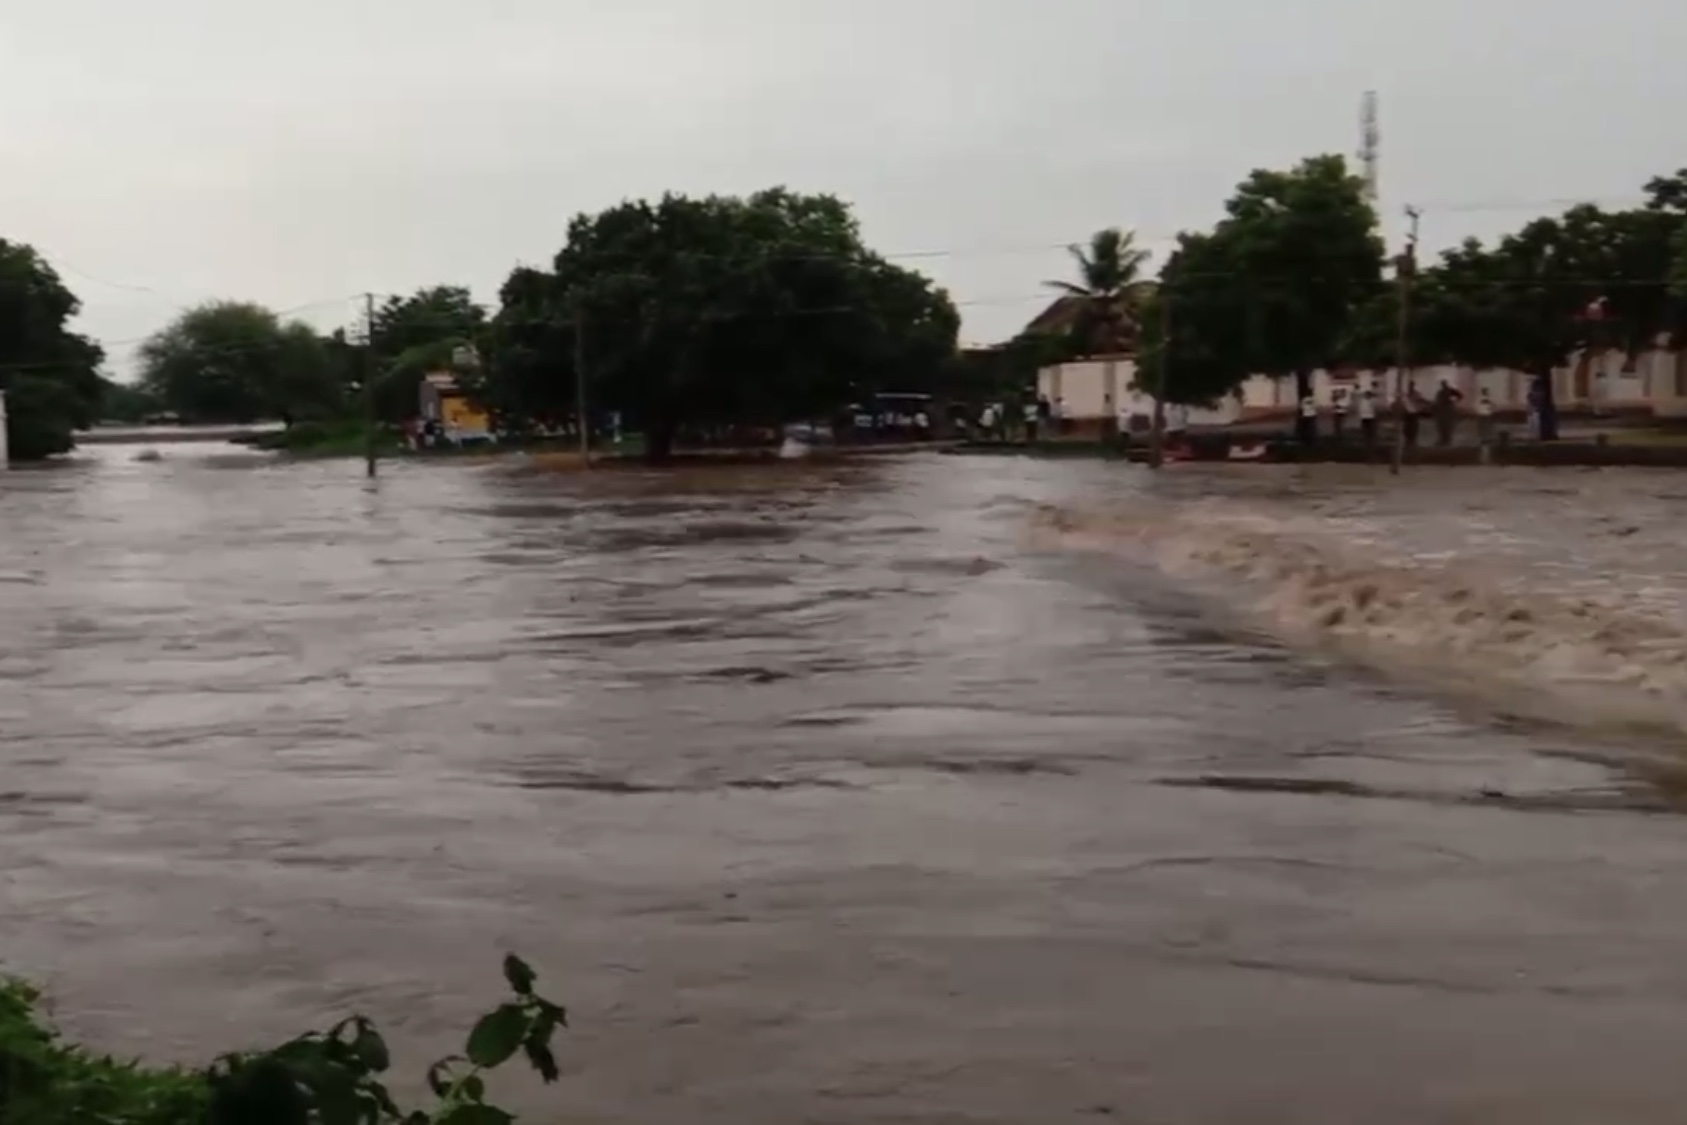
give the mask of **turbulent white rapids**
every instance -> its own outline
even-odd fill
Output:
[[[1637,604],[1525,588],[1483,571],[1481,559],[1444,559],[1438,564],[1358,547],[1315,517],[1275,516],[1224,502],[1208,501],[1170,510],[1123,514],[1043,508],[1034,522],[1040,537],[1064,547],[1120,553],[1150,561],[1168,575],[1202,587],[1257,626],[1292,644],[1323,646],[1376,668],[1496,703],[1515,713],[1594,727],[1633,725],[1687,732],[1687,631]]]

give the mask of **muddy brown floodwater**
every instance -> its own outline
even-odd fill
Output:
[[[384,1022],[411,1070],[445,1050],[498,987],[498,954],[521,950],[573,1012],[561,1085],[514,1095],[542,1121],[761,1122],[1678,1121],[1687,1086],[1687,823],[1639,791],[1611,739],[1496,719],[1232,628],[1159,567],[1027,542],[1038,505],[1078,507],[1230,494],[1255,506],[1290,505],[1378,541],[1424,535],[1425,550],[1504,552],[1509,528],[1572,544],[1539,565],[1569,567],[1593,517],[1619,520],[1610,557],[1664,559],[1644,544],[1679,532],[1669,487],[1646,475],[1503,476],[1411,474],[1386,498],[1353,477],[1169,474],[1158,483],[1125,466],[936,457],[685,476],[524,474],[509,468],[397,464],[370,488],[352,463],[280,466],[196,446],[146,465],[110,446],[80,465],[0,476],[0,958],[50,987],[63,1024],[101,1047],[182,1061],[278,1037],[360,1008]],[[1644,571],[1651,595],[1673,579],[1660,564]]]

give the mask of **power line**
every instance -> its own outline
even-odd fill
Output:
[[[1644,195],[1623,196],[1573,196],[1549,198],[1505,197],[1459,202],[1431,202],[1418,207],[1421,213],[1464,214],[1508,212],[1512,213],[1545,211],[1560,208],[1567,209],[1581,206],[1637,208],[1646,204],[1650,198]]]

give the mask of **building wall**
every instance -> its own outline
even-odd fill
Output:
[[[1152,416],[1154,397],[1134,387],[1138,367],[1132,357],[1122,356],[1082,360],[1048,367],[1039,372],[1038,393],[1052,402],[1063,401],[1066,416],[1076,422],[1115,420],[1121,407],[1132,414]],[[1233,423],[1242,416],[1242,402],[1228,398],[1212,409],[1190,409],[1188,419],[1191,425],[1219,425]]]
[[[1662,416],[1687,416],[1687,352],[1657,347],[1631,357],[1619,351],[1573,356],[1572,362],[1554,370],[1554,393],[1560,409],[1576,410],[1647,411]],[[1069,417],[1076,419],[1111,419],[1121,398],[1133,411],[1152,412],[1152,397],[1131,389],[1137,367],[1130,357],[1090,359],[1046,368],[1039,374],[1039,393],[1052,400],[1064,398]],[[1462,392],[1468,409],[1484,387],[1499,410],[1525,410],[1531,377],[1519,371],[1447,365],[1427,365],[1410,369],[1409,377],[1421,394],[1429,397],[1444,379]],[[1291,411],[1295,408],[1295,379],[1252,376],[1242,384],[1239,402],[1227,400],[1212,410],[1191,412],[1192,424],[1215,424]],[[1313,391],[1319,402],[1328,406],[1337,387],[1356,392],[1369,386],[1388,402],[1395,388],[1393,368],[1340,374],[1322,370],[1313,373]]]

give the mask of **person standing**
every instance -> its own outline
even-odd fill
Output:
[[[1187,408],[1181,404],[1169,403],[1164,407],[1164,423],[1166,431],[1166,448],[1182,448],[1186,440],[1188,421]]]
[[[1440,383],[1433,400],[1433,410],[1437,434],[1437,446],[1444,448],[1451,446],[1457,419],[1457,406],[1464,396],[1443,378]]]
[[[1485,386],[1479,392],[1475,410],[1477,420],[1479,444],[1484,448],[1488,447],[1492,440],[1493,419],[1494,407],[1489,390]]]
[[[1317,439],[1317,424],[1318,406],[1316,397],[1309,388],[1306,395],[1300,398],[1298,424],[1300,442],[1309,447],[1315,444]]]
[[[1040,409],[1038,402],[1028,400],[1023,404],[1022,415],[1025,432],[1025,440],[1027,444],[1033,444],[1038,440],[1039,432]]]
[[[1415,449],[1418,443],[1422,414],[1423,400],[1414,383],[1408,385],[1403,402],[1399,404],[1400,409],[1403,444],[1408,449]]]
[[[1347,389],[1338,389],[1333,393],[1332,400],[1333,436],[1337,445],[1341,444],[1344,438],[1347,415],[1349,406]]]
[[[1377,440],[1377,410],[1376,395],[1373,388],[1368,387],[1359,394],[1358,413],[1362,439],[1365,446],[1374,447]]]

